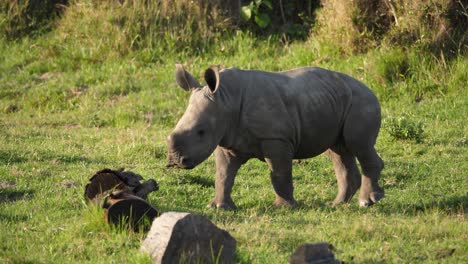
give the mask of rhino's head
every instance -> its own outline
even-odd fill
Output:
[[[178,167],[188,169],[192,169],[209,157],[223,137],[225,130],[225,125],[223,119],[224,108],[217,99],[218,95],[219,81],[219,70],[215,67],[206,70],[204,75],[207,85],[203,87],[185,70],[182,65],[177,64],[175,74],[177,84],[185,90],[191,93],[188,107],[171,134],[167,137],[168,153],[168,167]]]

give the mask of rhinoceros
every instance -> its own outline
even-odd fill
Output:
[[[369,206],[381,199],[385,193],[378,183],[384,164],[374,148],[381,124],[381,112],[378,100],[372,91],[359,81],[345,74],[316,67],[307,67],[278,72],[272,72],[227,68],[220,71],[218,67],[209,67],[204,74],[206,85],[202,86],[181,64],[177,64],[175,74],[177,84],[186,91],[191,93],[187,109],[167,139],[168,151],[168,167],[191,169],[205,160],[214,152],[216,167],[215,196],[209,205],[215,208],[232,209],[236,208],[231,196],[234,180],[239,168],[249,159],[256,158],[266,162],[269,168],[271,181],[276,195],[275,206],[294,206],[296,202],[293,195],[292,166],[293,159],[302,159],[314,157],[325,152],[331,159],[337,179],[338,193],[331,205],[349,202],[360,186],[359,206]],[[355,159],[359,161],[362,171],[362,178]]]

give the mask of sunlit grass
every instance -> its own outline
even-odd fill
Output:
[[[149,263],[149,257],[139,253],[139,246],[144,234],[112,229],[106,225],[102,210],[87,206],[83,199],[84,186],[96,170],[123,167],[158,181],[161,189],[149,196],[149,202],[162,211],[184,211],[207,215],[214,223],[229,231],[238,241],[238,263],[284,263],[301,243],[327,241],[337,248],[337,258],[350,262],[431,262],[462,263],[468,260],[466,209],[468,200],[466,175],[467,165],[467,63],[463,56],[443,63],[423,52],[408,52],[391,59],[385,48],[354,56],[342,55],[336,48],[311,40],[283,46],[277,38],[259,39],[248,33],[239,32],[198,55],[190,55],[172,50],[157,53],[157,60],[146,60],[156,52],[149,49],[131,51],[124,56],[109,56],[108,52],[88,54],[90,58],[77,57],[73,46],[49,47],[47,43],[55,37],[53,31],[37,39],[25,39],[15,42],[0,42],[0,181],[13,183],[0,190],[0,259],[7,263],[28,262],[51,263]],[[299,206],[295,209],[277,209],[272,206],[274,195],[265,163],[255,160],[249,161],[238,173],[232,196],[240,210],[233,212],[216,211],[205,207],[214,194],[214,161],[212,157],[192,171],[166,169],[165,138],[184,111],[188,95],[176,86],[173,76],[174,62],[184,62],[193,75],[200,79],[204,69],[212,64],[247,69],[280,70],[313,65],[345,72],[369,85],[381,100],[383,119],[411,116],[424,126],[424,138],[421,142],[394,139],[386,126],[382,128],[376,148],[386,163],[381,182],[387,193],[382,202],[368,209],[359,208],[355,197],[349,205],[329,207],[325,204],[334,198],[337,189],[331,164],[323,155],[294,165],[295,193]],[[404,59],[408,73],[399,67]],[[67,189],[65,180],[76,184]]]

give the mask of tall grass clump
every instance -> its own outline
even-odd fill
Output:
[[[336,43],[345,53],[359,52],[363,52],[376,45],[378,40],[384,32],[386,32],[392,22],[386,6],[383,1],[369,1],[363,0],[353,1],[347,0],[341,1],[323,0],[321,8],[317,11],[315,28],[313,30],[314,38],[320,38],[323,42]]]
[[[26,35],[34,34],[40,31],[51,28],[52,21],[59,16],[64,7],[68,2],[68,0],[25,0],[9,1],[5,0],[0,2],[0,36],[4,36],[8,39],[14,39],[22,37]]]
[[[109,58],[126,56],[133,51],[150,50],[149,60],[158,61],[158,57],[169,53],[174,54],[199,54],[208,49],[225,31],[229,31],[232,21],[228,17],[224,16],[225,12],[213,1],[191,1],[187,0],[177,1],[162,0],[154,1],[103,1],[92,0],[88,1],[72,1],[66,9],[62,18],[57,23],[55,34],[55,45],[52,53],[62,53],[77,58],[99,62],[103,58]]]
[[[467,5],[465,1],[457,0],[440,0],[436,1],[430,0],[425,0],[407,1],[399,0],[394,2],[391,11],[393,18],[393,24],[386,37],[386,43],[393,45],[401,45],[416,44],[437,55],[443,54],[442,56],[454,57],[461,53],[466,53],[467,49],[467,36],[466,31],[468,27],[468,18]]]
[[[380,45],[391,46],[397,45],[406,46],[415,46],[420,47],[439,55],[443,52],[443,56],[455,56],[460,53],[465,53],[467,48],[466,29],[468,25],[467,5],[460,0],[418,0],[410,1],[398,0],[394,1],[380,0],[375,1],[371,0],[348,0],[340,1],[324,0],[321,7],[317,12],[317,22],[313,31],[314,38],[319,38],[326,42],[334,43],[340,47],[344,53],[365,52]]]
[[[410,66],[408,56],[402,49],[398,48],[394,48],[382,53],[379,58],[375,63],[375,67],[377,72],[377,79],[386,83],[393,83],[397,81],[403,81],[409,76],[410,72]]]

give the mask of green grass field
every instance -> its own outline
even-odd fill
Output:
[[[99,169],[124,167],[159,182],[160,190],[149,196],[149,202],[162,211],[194,212],[205,215],[219,226],[229,231],[238,240],[237,259],[238,263],[286,263],[296,248],[303,243],[328,242],[337,247],[336,258],[352,263],[468,263],[468,224],[465,213],[468,203],[468,132],[467,123],[468,91],[468,59],[461,55],[448,60],[420,50],[383,47],[356,55],[345,55],[333,46],[312,40],[283,45],[274,37],[263,39],[241,32],[219,41],[209,49],[194,55],[184,50],[159,50],[143,49],[115,55],[105,44],[81,45],[78,40],[67,42],[51,31],[36,38],[25,38],[15,41],[0,40],[0,259],[4,263],[150,263],[149,257],[139,253],[139,246],[146,234],[112,229],[106,225],[102,210],[88,206],[83,198],[84,186],[90,177]],[[278,209],[272,206],[274,191],[269,181],[267,165],[252,159],[239,171],[232,196],[238,207],[237,211],[217,211],[205,207],[214,194],[214,161],[212,157],[193,170],[166,169],[165,139],[185,109],[189,95],[176,86],[173,75],[175,62],[186,63],[188,69],[200,79],[204,69],[214,64],[230,67],[275,71],[304,66],[318,66],[347,73],[367,84],[379,97],[383,111],[383,127],[376,147],[386,164],[380,182],[386,192],[385,199],[370,208],[358,208],[356,196],[349,205],[330,207],[324,205],[335,197],[337,187],[331,163],[324,155],[294,164],[295,195],[299,205],[296,209]]]

